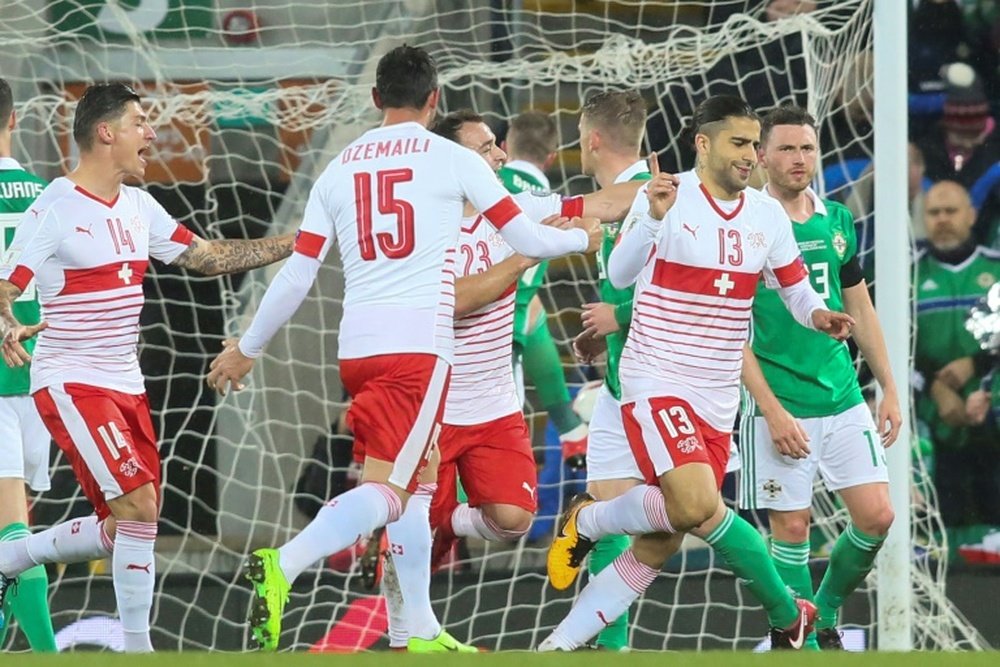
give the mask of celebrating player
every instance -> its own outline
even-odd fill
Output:
[[[771,552],[781,578],[801,599],[815,599],[808,565],[810,516],[813,483],[818,469],[830,491],[838,491],[852,518],[832,551],[827,572],[815,597],[818,612],[814,641],[823,649],[843,649],[836,625],[839,607],[869,572],[893,520],[883,448],[892,444],[897,437],[901,418],[883,335],[858,263],[854,219],[843,205],[819,198],[809,186],[816,174],[818,151],[816,124],[811,115],[798,107],[782,107],[770,113],[762,122],[760,160],[769,178],[764,191],[778,201],[793,221],[793,231],[814,286],[832,310],[842,308],[858,322],[852,335],[884,393],[877,427],[863,398],[847,345],[796,325],[772,289],[760,289],[753,305],[753,347],[745,349],[742,379],[753,400],[741,423],[740,443],[742,457],[747,463],[741,476],[740,501],[744,508],[767,508],[772,532]]]
[[[0,369],[0,502],[0,541],[9,541],[30,536],[25,485],[38,493],[50,489],[48,468],[50,437],[29,394],[30,380],[28,367],[12,368],[2,365]],[[45,181],[23,169],[11,155],[12,134],[16,121],[11,88],[5,80],[0,79],[0,182],[4,186],[0,195],[0,228],[2,234],[0,250],[6,251],[13,239],[17,222],[46,185]],[[0,615],[0,647],[4,644],[11,617],[16,617],[34,652],[53,652],[57,650],[49,609],[47,576],[44,566],[33,566],[20,575],[18,588],[6,596]],[[41,320],[37,294],[32,292],[21,296],[11,308],[16,318],[26,324],[36,324]],[[33,340],[24,344],[29,354],[33,349]]]
[[[328,503],[302,532],[279,549],[260,549],[248,558],[247,573],[255,588],[250,620],[255,637],[264,651],[278,646],[282,613],[291,583],[309,566],[400,517],[438,440],[454,345],[454,304],[455,252],[465,200],[469,201],[514,249],[543,258],[596,249],[600,239],[599,225],[563,230],[537,225],[523,214],[479,155],[427,131],[439,99],[435,66],[424,50],[403,45],[383,56],[378,65],[372,99],[383,112],[383,125],[362,135],[333,160],[312,188],[293,255],[271,283],[251,324],[239,343],[231,342],[213,363],[207,382],[223,393],[229,385],[236,389],[270,339],[302,303],[331,245],[337,240],[345,273],[345,290],[338,348],[341,378],[352,397],[350,416],[356,440],[366,453],[362,484]]]
[[[815,618],[815,606],[789,596],[757,531],[724,506],[719,491],[730,452],[730,433],[738,405],[742,346],[747,336],[753,298],[761,273],[775,287],[799,324],[843,339],[854,322],[847,314],[830,312],[810,286],[785,212],[768,196],[746,188],[757,159],[760,126],[755,112],[742,99],[717,95],[698,105],[693,118],[697,169],[680,175],[656,174],[647,188],[650,210],[625,232],[609,259],[608,278],[616,288],[636,283],[633,317],[620,368],[624,428],[645,483],[613,500],[599,503],[584,494],[573,501],[562,518],[549,554],[549,577],[555,588],[566,588],[574,580],[584,556],[601,536],[622,533],[640,535],[633,546],[588,583],[569,615],[541,645],[540,650],[573,650],[604,627],[603,619],[618,617],[652,582],[667,557],[676,550],[685,532],[694,532],[714,547],[766,608],[775,647],[801,648]]]
[[[124,84],[91,85],[80,99],[74,116],[73,135],[80,152],[79,164],[67,177],[59,178],[46,187],[22,219],[3,264],[6,280],[0,280],[0,326],[3,336],[3,358],[9,366],[22,366],[32,358],[21,343],[40,332],[31,367],[31,392],[46,427],[67,458],[97,516],[69,521],[24,539],[0,543],[0,597],[14,579],[38,564],[87,561],[111,556],[114,588],[127,652],[150,652],[149,620],[155,578],[154,549],[159,511],[160,459],[137,355],[140,313],[144,302],[142,282],[150,257],[208,275],[246,271],[287,257],[292,251],[293,235],[257,240],[205,241],[178,223],[145,190],[123,185],[125,178],[142,179],[155,135],[135,91]],[[14,315],[12,305],[34,281],[46,321],[33,325],[22,324]]]

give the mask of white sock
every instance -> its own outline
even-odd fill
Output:
[[[458,505],[452,514],[451,519],[452,529],[456,536],[476,537],[493,542],[502,542],[518,540],[526,531],[515,531],[502,529],[483,512],[481,508],[471,508],[466,502]]]
[[[580,534],[594,541],[606,536],[622,534],[635,535],[657,532],[675,533],[668,519],[663,494],[657,486],[640,485],[629,490],[622,495],[609,501],[599,501],[581,509],[577,516],[577,527]]]
[[[658,574],[657,570],[639,562],[630,548],[619,556],[612,564],[590,580],[583,590],[567,616],[548,637],[538,647],[538,651],[574,650],[582,646],[626,611],[630,606],[652,583]]]
[[[430,581],[430,563],[432,538],[429,520],[429,510],[436,484],[421,484],[409,501],[405,510],[398,520],[388,525],[387,530],[390,546],[390,552],[405,606],[408,636],[423,639],[434,639],[441,631],[441,626],[432,608],[429,589]]]
[[[285,545],[279,548],[279,563],[289,583],[293,582],[304,570],[323,558],[350,546],[371,533],[377,528],[396,520],[402,512],[402,506],[399,496],[385,483],[368,482],[346,492],[329,501],[303,530]]]
[[[0,544],[0,571],[9,577],[14,577],[33,566],[51,563],[72,563],[105,558],[112,553],[113,543],[104,530],[104,524],[95,515],[80,519],[74,519],[54,526],[48,529],[19,540]]]
[[[408,629],[408,621],[401,591],[392,556],[385,558],[383,574],[380,584],[380,591],[386,601],[389,643],[390,648],[407,648],[409,636]]]
[[[154,651],[150,640],[150,618],[155,580],[155,559],[154,552],[157,524],[153,522],[119,521],[117,525],[112,562],[113,583],[124,636],[124,648],[126,653],[146,653]]]

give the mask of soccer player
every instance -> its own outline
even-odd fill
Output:
[[[29,394],[30,380],[28,367],[10,369],[4,364],[0,368],[0,541],[9,541],[29,536],[26,485],[36,492],[50,490],[48,470],[50,438]],[[0,251],[6,251],[13,239],[17,222],[46,184],[44,180],[24,170],[12,156],[12,133],[16,125],[12,92],[8,83],[0,77],[0,228],[2,232]],[[6,596],[0,615],[0,647],[4,642],[11,619],[16,617],[34,652],[53,652],[57,651],[47,597],[48,581],[44,566],[33,566],[20,575],[18,588]],[[36,324],[41,320],[37,294],[29,293],[18,299],[12,308],[18,320],[27,324]],[[26,351],[31,352],[34,344],[26,342]]]
[[[584,304],[583,322],[584,330],[574,343],[586,361],[592,361],[597,349],[606,353],[606,369],[604,381],[596,399],[590,423],[590,438],[587,454],[587,492],[600,500],[610,500],[641,483],[642,479],[625,437],[619,402],[621,398],[618,368],[632,314],[633,286],[617,289],[607,280],[607,261],[619,235],[621,222],[603,226],[604,236],[598,256],[600,302]],[[638,90],[601,92],[591,96],[583,106],[579,123],[582,171],[594,177],[600,186],[632,180],[646,181],[651,177],[645,161],[639,158],[645,128],[646,106]],[[632,540],[626,535],[608,535],[598,540],[588,560],[588,569],[593,577],[629,548]],[[628,611],[613,620],[597,635],[596,646],[619,652],[628,646]],[[648,204],[645,194],[639,193],[626,219],[632,219],[646,212]]]
[[[891,445],[899,434],[900,410],[882,333],[858,260],[854,221],[846,206],[819,198],[810,187],[817,169],[818,145],[815,120],[804,109],[784,106],[768,114],[762,122],[760,162],[769,179],[764,191],[780,203],[793,222],[793,232],[816,290],[831,309],[842,309],[856,320],[852,336],[884,392],[876,425],[861,392],[847,344],[796,325],[773,289],[760,288],[753,305],[753,345],[745,347],[742,379],[753,400],[741,423],[740,446],[745,465],[740,482],[740,504],[747,509],[767,508],[772,533],[771,552],[781,578],[802,599],[815,600],[818,610],[815,636],[809,641],[823,649],[843,649],[836,625],[839,607],[869,572],[893,520],[883,448]],[[818,469],[830,491],[838,491],[852,518],[833,548],[826,574],[814,598],[808,561],[812,488]]]
[[[559,434],[563,459],[571,469],[581,469],[585,461],[588,428],[573,409],[559,353],[548,326],[547,315],[538,293],[546,278],[547,262],[542,262],[523,271],[517,283],[514,317],[514,344],[515,378],[523,394],[523,375],[535,387],[539,400]],[[512,119],[503,148],[508,158],[498,173],[506,189],[511,193],[530,192],[545,196],[552,190],[544,172],[554,162],[558,145],[558,130],[555,120],[549,115],[539,111],[528,110]]]
[[[361,484],[328,503],[302,532],[281,548],[256,550],[247,561],[247,574],[255,588],[250,619],[254,635],[263,650],[275,650],[279,641],[281,617],[291,583],[309,566],[401,516],[438,441],[454,346],[454,282],[457,263],[471,260],[455,254],[464,202],[468,200],[514,249],[544,257],[595,250],[600,240],[599,226],[562,230],[532,223],[502,187],[491,169],[474,152],[427,131],[439,100],[436,69],[427,52],[404,45],[384,55],[377,66],[373,100],[383,112],[383,126],[366,132],[333,160],[312,188],[293,255],[271,283],[251,324],[239,342],[230,342],[213,364],[207,382],[222,392],[239,384],[271,338],[303,301],[334,239],[338,242],[346,280],[338,349],[341,378],[352,398],[350,414],[356,441],[366,454]]]
[[[772,644],[776,647],[801,648],[816,616],[812,603],[793,600],[781,582],[759,533],[725,506],[719,491],[730,453],[731,430],[738,405],[742,346],[748,334],[752,301],[761,274],[775,287],[799,324],[845,339],[853,322],[847,314],[830,312],[811,287],[783,208],[767,196],[746,188],[757,159],[760,125],[755,113],[743,99],[717,95],[697,106],[693,120],[697,167],[678,176],[656,173],[647,190],[650,210],[625,232],[608,260],[608,279],[619,288],[635,283],[633,318],[621,360],[622,412],[626,434],[645,482],[611,501],[598,502],[581,493],[564,514],[549,553],[549,577],[556,589],[570,586],[594,540],[609,534],[639,534],[633,546],[588,583],[567,618],[539,648],[543,650],[573,650],[604,627],[604,619],[617,617],[650,585],[667,557],[677,549],[684,533],[692,532],[708,541],[765,607],[772,627]]]
[[[8,279],[0,280],[0,331],[3,335],[3,358],[9,366],[22,366],[32,358],[21,343],[40,332],[31,366],[31,392],[46,427],[70,463],[86,497],[95,508],[96,516],[68,521],[20,540],[0,543],[0,596],[20,574],[40,564],[87,561],[111,556],[113,581],[127,652],[150,652],[149,620],[155,577],[154,547],[159,509],[160,459],[137,355],[140,314],[144,300],[142,282],[150,257],[208,275],[241,272],[285,258],[292,252],[293,235],[257,240],[205,241],[178,223],[144,190],[122,184],[125,178],[142,179],[155,136],[137,94],[125,84],[115,83],[90,86],[80,99],[74,116],[73,137],[79,149],[79,164],[72,172],[48,185],[23,216],[2,267]],[[25,325],[13,315],[13,304],[34,282],[45,319],[41,324]]]

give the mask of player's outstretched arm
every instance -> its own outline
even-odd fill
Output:
[[[645,181],[630,181],[614,184],[583,196],[583,216],[596,217],[603,222],[615,222],[625,219],[629,212],[640,188],[645,185]]]
[[[871,371],[883,391],[883,398],[877,409],[878,424],[883,443],[887,448],[897,439],[901,423],[901,417],[897,389],[892,375],[882,329],[865,283],[862,279],[858,284],[841,289],[845,311],[854,318],[856,325],[853,332],[853,337]]]
[[[808,445],[809,438],[799,422],[785,409],[768,385],[758,361],[750,346],[744,343],[741,381],[755,401],[767,423],[771,438],[776,450],[783,455],[796,459],[806,458],[810,452]]]
[[[321,259],[296,252],[282,267],[269,286],[247,331],[239,341],[233,339],[225,341],[223,350],[211,364],[206,384],[224,396],[229,386],[235,391],[243,388],[242,380],[252,368],[256,358],[261,356],[265,347],[275,334],[292,316],[304,300],[318,273]]]
[[[511,285],[515,283],[524,271],[537,264],[538,260],[515,254],[492,266],[483,273],[460,277],[455,282],[455,318],[464,317],[497,300]]]
[[[5,364],[10,367],[19,367],[30,362],[31,357],[21,343],[35,336],[38,332],[47,328],[47,323],[43,322],[35,325],[25,326],[18,321],[12,311],[12,304],[22,294],[22,290],[9,281],[0,279],[0,340],[2,340],[2,352]]]
[[[294,233],[282,235],[260,239],[236,239],[206,240],[195,236],[188,248],[173,261],[175,265],[210,276],[237,273],[268,265],[291,256],[295,237]]]

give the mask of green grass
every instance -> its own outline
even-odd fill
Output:
[[[131,656],[102,653],[78,653],[56,656],[47,656],[0,654],[0,664],[21,667],[46,667],[54,665],[85,667],[316,667],[334,664],[338,667],[391,667],[407,665],[444,667],[523,667],[527,664],[540,664],[549,667],[673,667],[741,667],[745,665],[764,667],[856,666],[893,667],[994,667],[1000,663],[1000,655],[996,652],[982,653],[880,653],[847,654],[785,653],[760,655],[719,651],[702,653],[682,653],[638,652],[627,654],[610,654],[598,652],[536,654],[524,652],[505,652],[475,656],[447,654],[417,656],[398,653],[370,653],[347,655],[294,653],[264,654],[182,653],[160,653],[150,656]]]

